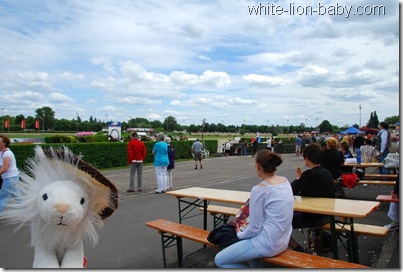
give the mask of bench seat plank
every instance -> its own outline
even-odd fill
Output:
[[[287,249],[287,250],[274,257],[262,258],[262,261],[283,267],[298,268],[368,268],[368,266],[358,264],[339,260],[336,260],[328,258],[295,251]],[[194,227],[181,224],[162,219],[156,220],[144,223],[149,227],[155,229],[160,233],[168,233],[175,236],[197,242],[213,247],[217,247],[216,245],[209,242],[207,238],[209,231],[200,229]]]
[[[239,208],[229,207],[225,206],[213,205],[208,205],[207,211],[211,214],[213,215],[216,214],[222,214],[231,216],[235,216],[239,210]],[[200,210],[203,210],[203,208],[200,208]]]
[[[391,180],[360,180],[355,184],[358,185],[362,184],[375,185],[389,185],[394,186],[396,182]]]
[[[376,199],[377,201],[384,202],[399,202],[401,201],[397,198],[392,198],[392,196],[390,195],[378,195]]]
[[[380,174],[366,173],[364,176],[364,178],[392,178],[396,179],[397,177],[397,175],[395,174]]]
[[[315,255],[299,252],[292,250],[288,249],[276,256],[261,259],[262,261],[283,267],[290,268],[323,268],[321,269],[330,268],[364,268],[369,268],[363,265],[349,262],[345,261],[337,260]]]
[[[149,222],[146,222],[146,226],[156,229],[160,233],[168,233],[172,234],[176,236],[182,237],[192,241],[207,245],[212,247],[216,247],[216,245],[208,241],[207,238],[209,231],[181,224],[161,219]]]
[[[391,180],[362,180],[362,179],[356,182],[354,187],[358,185],[388,185],[393,186],[395,185],[395,181]],[[334,183],[336,183],[342,184],[339,181],[335,180],[334,179]]]
[[[388,229],[382,226],[368,225],[366,224],[354,223],[354,234],[357,235],[366,235],[370,236],[383,237],[387,235],[388,233]],[[339,231],[350,231],[350,226],[345,224],[343,229],[339,224],[336,224],[336,230]],[[328,223],[323,226],[324,229],[330,230],[330,224]]]

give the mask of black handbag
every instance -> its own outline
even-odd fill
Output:
[[[206,239],[210,242],[217,245],[220,249],[222,249],[231,245],[239,241],[239,240],[236,233],[235,227],[226,223],[211,231]]]

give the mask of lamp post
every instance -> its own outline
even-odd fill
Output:
[[[5,108],[3,107],[1,107],[2,115],[2,133],[4,129],[4,121],[3,123],[4,112]]]
[[[267,120],[267,125],[268,129],[267,127],[267,133],[269,133],[269,120]]]
[[[360,103],[359,106],[359,125],[361,129],[361,110],[362,108]]]

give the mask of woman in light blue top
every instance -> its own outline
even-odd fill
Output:
[[[157,190],[154,192],[160,194],[165,192],[166,191],[168,186],[166,173],[168,164],[169,164],[168,153],[168,146],[166,142],[164,140],[164,134],[161,132],[157,134],[157,141],[158,141],[154,146],[152,152],[154,155],[154,164],[157,180]]]
[[[292,232],[292,224],[294,201],[292,189],[288,180],[284,177],[275,175],[276,167],[283,163],[280,155],[268,150],[261,150],[255,155],[256,159],[255,164],[257,175],[263,180],[252,188],[249,205],[249,224],[242,232],[237,225],[237,235],[240,241],[224,249],[217,254],[215,258],[215,262],[218,267],[225,268],[247,268],[243,262],[248,260],[250,268],[257,268],[262,267],[262,262],[258,259],[266,257],[271,257],[277,255],[287,249],[289,240]]]

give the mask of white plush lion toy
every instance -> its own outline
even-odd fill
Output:
[[[30,224],[31,230],[31,245],[35,250],[33,268],[84,268],[84,254],[83,241],[86,240],[94,246],[98,240],[97,230],[103,227],[103,219],[111,215],[118,206],[118,196],[116,187],[97,170],[77,157],[66,147],[59,150],[50,149],[45,151],[40,147],[35,147],[35,157],[28,160],[28,173],[21,173],[21,181],[17,188],[20,192],[20,197],[18,201],[11,203],[4,213],[4,217],[8,223],[18,224],[18,229],[26,224]]]

